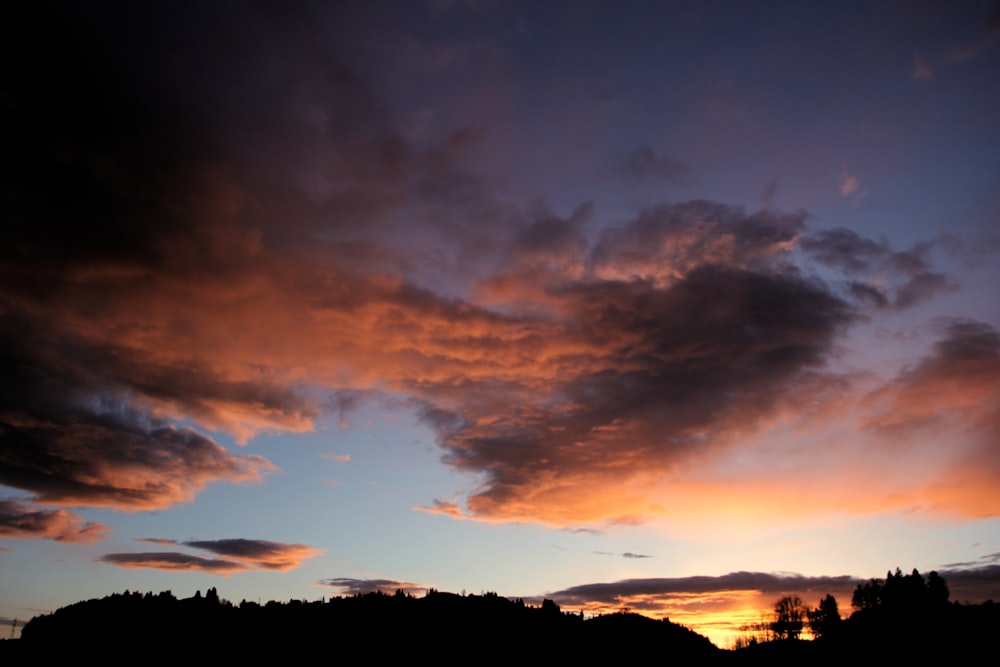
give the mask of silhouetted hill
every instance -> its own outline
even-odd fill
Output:
[[[934,572],[926,582],[916,571],[906,576],[899,572],[858,586],[852,602],[856,612],[844,620],[835,611],[814,631],[824,633],[815,640],[784,639],[756,641],[736,651],[721,651],[706,638],[675,623],[624,612],[584,620],[582,615],[563,612],[551,599],[536,607],[492,593],[466,596],[432,590],[420,598],[398,592],[392,596],[378,592],[311,602],[299,601],[233,604],[219,598],[216,589],[181,600],[169,593],[124,593],[73,604],[27,622],[20,640],[0,641],[0,663],[11,664],[29,661],[78,660],[85,655],[98,655],[103,663],[118,664],[150,659],[225,660],[351,659],[409,660],[422,655],[438,664],[493,662],[588,664],[654,661],[669,664],[890,664],[936,662],[951,664],[976,660],[993,650],[994,637],[1000,626],[1000,604],[963,605],[948,602],[947,586]]]
[[[668,621],[658,621],[632,614],[618,614],[585,620],[580,615],[563,612],[548,599],[539,608],[493,594],[460,596],[431,590],[425,597],[376,593],[312,602],[300,601],[234,604],[221,600],[212,588],[207,595],[178,600],[171,593],[126,593],[69,605],[45,616],[36,617],[24,626],[17,653],[30,658],[59,658],[77,654],[83,648],[106,655],[122,655],[224,659],[317,657],[326,654],[378,656],[379,662],[390,659],[411,660],[415,654],[429,655],[436,663],[479,662],[488,656],[491,661],[581,661],[587,664],[601,660],[643,659],[652,652],[684,662],[712,663],[724,653],[703,636]]]

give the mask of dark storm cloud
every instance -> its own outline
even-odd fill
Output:
[[[318,583],[336,589],[340,595],[361,595],[374,592],[391,593],[401,590],[405,593],[413,595],[426,592],[427,586],[393,580],[384,579],[331,578],[322,580]]]
[[[16,499],[0,499],[0,537],[25,538],[42,538],[69,543],[93,543],[104,538],[109,530],[106,526],[97,522],[85,522],[78,516],[65,510],[56,510],[40,508]]]
[[[153,569],[190,571],[194,570],[220,574],[227,574],[248,569],[247,565],[237,562],[215,559],[207,559],[192,555],[175,552],[144,552],[142,553],[115,553],[102,555],[98,560],[123,568],[131,569],[148,568]]]
[[[817,232],[804,236],[798,246],[818,262],[846,274],[849,292],[858,300],[878,308],[891,307],[901,310],[914,306],[942,293],[956,289],[955,285],[944,275],[932,270],[929,254],[937,244],[929,243],[918,244],[908,251],[894,251],[885,239],[878,242],[864,238],[844,227]]]

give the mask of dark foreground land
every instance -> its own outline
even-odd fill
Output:
[[[738,650],[721,650],[704,637],[680,625],[632,614],[612,614],[584,620],[581,615],[563,612],[549,599],[537,607],[491,594],[463,596],[431,590],[425,597],[376,593],[312,602],[300,601],[234,604],[221,600],[212,588],[207,595],[178,600],[170,593],[125,593],[77,603],[31,620],[22,630],[22,639],[0,641],[0,664],[11,665],[98,657],[104,665],[175,659],[204,661],[316,659],[334,661],[429,660],[437,664],[627,664],[633,662],[688,665],[743,664],[894,664],[942,660],[948,664],[993,658],[1000,627],[1000,604],[961,605],[919,596],[891,603],[875,598],[846,619],[830,618],[820,638],[810,641],[791,639],[754,640]]]

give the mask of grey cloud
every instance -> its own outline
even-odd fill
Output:
[[[340,595],[360,595],[375,592],[394,593],[399,589],[409,594],[417,594],[426,592],[427,587],[422,585],[388,579],[329,578],[321,580],[319,584],[336,589]]]
[[[317,555],[320,551],[302,544],[287,544],[269,541],[252,539],[233,538],[229,539],[192,541],[183,542],[184,545],[253,564],[261,569],[285,570],[297,567],[304,559]]]
[[[939,574],[944,578],[949,588],[951,601],[978,603],[991,599],[995,601],[1000,600],[1000,565],[993,564],[970,568],[939,570]]]
[[[957,289],[945,275],[932,270],[929,253],[941,243],[920,243],[908,251],[894,251],[886,240],[877,241],[865,238],[846,228],[836,228],[807,235],[799,241],[799,247],[818,262],[846,274],[849,293],[863,303],[879,308],[891,307],[900,310],[912,307],[941,293]],[[888,278],[888,286],[883,286],[883,278]]]
[[[835,576],[816,576],[810,577],[792,574],[778,574],[758,572],[735,572],[719,576],[698,576],[675,578],[658,578],[630,579],[614,582],[586,584],[572,587],[551,593],[550,597],[563,604],[582,604],[592,601],[613,604],[627,598],[638,596],[664,596],[746,590],[758,591],[765,594],[779,594],[792,591],[818,594],[848,591],[866,580],[845,575]]]

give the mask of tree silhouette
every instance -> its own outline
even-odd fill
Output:
[[[837,602],[832,595],[828,594],[825,598],[821,600],[818,607],[807,612],[809,628],[815,638],[829,637],[835,634],[839,628],[842,622]]]
[[[782,597],[775,603],[774,612],[774,620],[771,625],[771,629],[779,639],[798,639],[803,629],[803,621],[806,615],[806,609],[801,599],[795,595]]]

